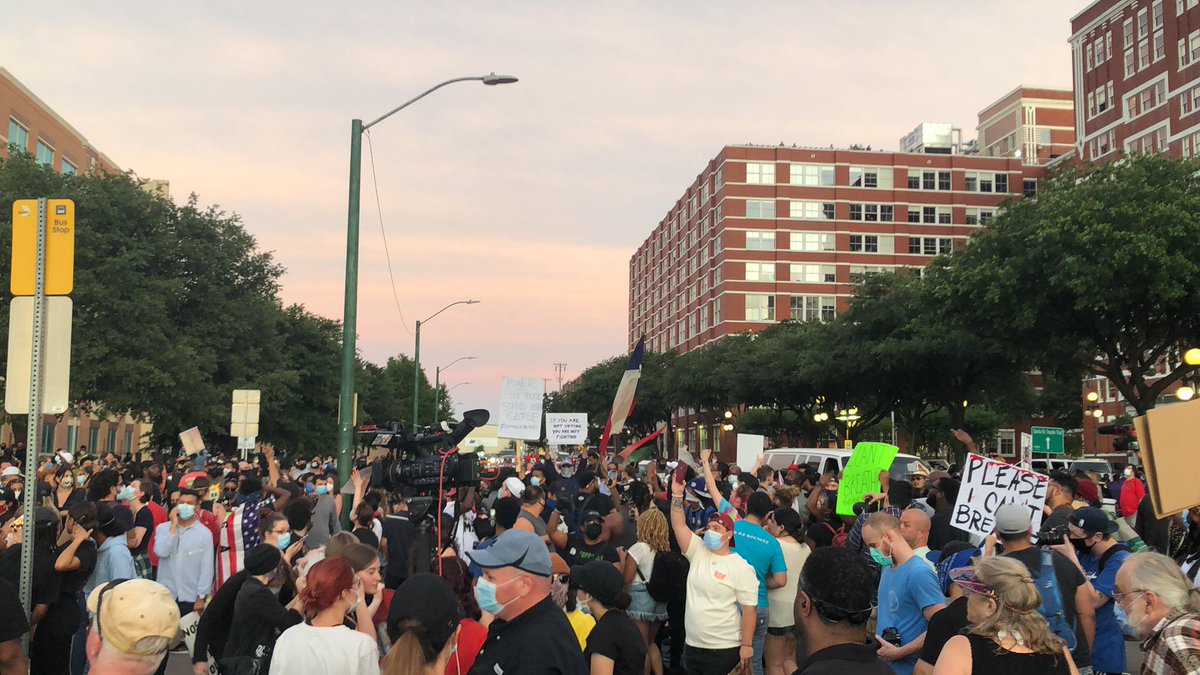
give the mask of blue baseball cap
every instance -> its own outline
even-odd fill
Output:
[[[698,496],[705,498],[711,498],[710,494],[709,494],[705,480],[703,477],[697,477],[688,483],[688,487],[692,489]]]
[[[485,549],[476,549],[467,551],[467,555],[475,565],[483,569],[512,567],[537,576],[549,577],[552,573],[551,560],[545,543],[534,533],[522,530],[510,529],[496,538],[491,546]]]

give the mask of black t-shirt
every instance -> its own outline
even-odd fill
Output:
[[[566,552],[566,556],[568,564],[584,564],[595,561],[603,561],[613,563],[619,562],[619,558],[614,546],[608,542],[600,542],[593,544],[586,543],[581,535],[572,535],[569,540]]]
[[[1076,590],[1087,582],[1082,572],[1069,559],[1055,551],[1051,551],[1051,557],[1063,603],[1066,622],[1075,626],[1077,646],[1072,652],[1076,665],[1082,667],[1091,665],[1090,652],[1081,623],[1078,619],[1075,601]],[[1036,580],[1039,576],[1041,565],[1041,548],[1032,547],[1020,551],[1003,554],[1022,562]]]
[[[153,514],[148,507],[144,506],[134,515],[134,527],[140,527],[145,528],[145,532],[139,545],[130,552],[134,555],[143,554],[148,553],[151,536],[154,532],[155,528]]]
[[[33,578],[32,599],[34,605],[49,605],[60,597],[60,574],[53,569],[56,557],[52,551],[40,549],[35,550],[33,564]],[[15,544],[7,549],[0,558],[0,578],[7,580],[19,589],[20,585],[20,564],[22,544]]]
[[[641,675],[644,669],[647,650],[645,642],[632,619],[625,612],[609,609],[596,623],[589,634],[584,652],[585,659],[590,667],[592,656],[596,654],[610,658],[614,661],[613,675]]]
[[[809,526],[805,533],[807,538],[812,540],[817,548],[832,546],[835,533],[836,533],[838,528],[827,522],[818,522]]]
[[[0,643],[14,641],[29,631],[29,625],[24,612],[16,586],[4,579],[0,579]]]
[[[389,577],[403,579],[409,577],[411,551],[418,533],[416,528],[407,517],[393,514],[385,517],[382,522],[383,540],[387,541],[387,573]]]
[[[557,673],[563,675],[584,675],[589,671],[566,614],[547,597],[510,621],[496,619],[489,627],[487,637],[470,671],[470,675],[494,675],[501,672],[510,675],[526,673]]]
[[[360,542],[373,548],[378,549],[379,547],[379,539],[369,527],[358,526],[351,532]]]
[[[924,643],[919,658],[931,665],[935,665],[946,643],[969,625],[967,614],[967,597],[964,595],[936,613],[929,621]]]
[[[73,571],[61,573],[60,578],[61,583],[60,592],[62,596],[74,597],[84,586],[94,570],[97,560],[97,549],[94,541],[89,539],[82,542],[76,551],[75,557],[80,561],[80,567]],[[71,545],[69,543],[56,550],[56,556]]]
[[[610,496],[597,492],[593,494],[588,494],[581,492],[575,496],[575,511],[577,516],[582,517],[582,513],[588,511],[595,511],[602,516],[606,516],[614,510],[614,505]]]
[[[927,546],[931,549],[939,551],[952,541],[970,542],[970,534],[951,525],[952,509],[941,509],[935,511],[931,518],[930,532]]]

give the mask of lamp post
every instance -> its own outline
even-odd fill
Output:
[[[440,366],[435,369],[435,384],[434,388],[435,392],[434,407],[434,424],[440,423],[440,372],[445,370],[456,363],[462,360],[472,360],[478,358],[474,356],[464,356],[454,360],[445,366]]]
[[[341,483],[349,480],[353,436],[355,373],[356,361],[356,334],[359,238],[359,216],[362,134],[371,127],[438,89],[453,83],[468,81],[479,81],[487,85],[507,84],[517,82],[517,77],[491,74],[483,76],[461,77],[447,80],[430,88],[380,117],[364,125],[361,119],[353,119],[351,129],[345,294],[344,300],[343,337],[341,364],[341,384],[339,400],[338,470]]]
[[[478,300],[467,300],[452,302],[422,321],[416,321],[415,328],[414,365],[413,394],[413,411],[410,429],[415,431],[419,426],[418,418],[420,366],[420,336],[421,326],[451,307],[462,304],[479,304]]]
[[[1183,356],[1183,362],[1193,373],[1189,376],[1185,376],[1181,385],[1175,392],[1175,396],[1181,401],[1188,401],[1195,397],[1197,393],[1197,379],[1195,374],[1200,366],[1200,348],[1191,348],[1186,351]]]

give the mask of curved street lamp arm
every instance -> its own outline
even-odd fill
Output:
[[[468,81],[484,81],[484,76],[474,76],[470,77],[462,77],[451,79],[436,85],[430,88],[380,117],[364,125],[362,129],[365,131],[371,127],[428,95],[436,90],[453,83]]]

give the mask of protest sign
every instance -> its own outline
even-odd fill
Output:
[[[854,515],[853,506],[864,499],[865,494],[880,492],[881,486],[879,479],[880,472],[888,470],[899,451],[898,447],[889,444],[872,442],[864,442],[858,444],[854,449],[850,459],[843,472],[843,477],[839,483],[836,513],[840,515]]]
[[[975,454],[969,454],[964,467],[962,482],[952,516],[951,523],[955,528],[983,537],[992,534],[995,528],[995,512],[1002,504],[1017,503],[1030,508],[1031,530],[1036,534],[1040,529],[1048,480],[1048,476]]]
[[[542,413],[545,382],[540,378],[503,377],[501,384],[501,399],[498,420],[498,436],[501,438],[523,440],[538,440],[541,436]]]
[[[181,617],[179,624],[179,628],[184,638],[184,643],[187,649],[188,654],[194,653],[194,646],[196,634],[198,628],[199,616],[196,612],[191,612]],[[208,667],[207,672],[211,675],[219,675],[219,671],[215,662],[210,653],[207,662]],[[163,658],[170,659],[169,655]]]
[[[737,433],[736,460],[738,467],[744,471],[749,472],[752,468],[757,460],[764,454],[765,442],[765,437],[761,435],[745,434]]]
[[[587,413],[546,413],[546,429],[547,443],[552,444],[579,445],[587,443]]]
[[[1153,507],[1158,518],[1166,518],[1200,504],[1200,486],[1195,479],[1195,452],[1200,420],[1200,399],[1151,409],[1147,414],[1134,419],[1137,438]]]
[[[179,435],[185,455],[194,456],[206,447],[197,426],[193,427],[180,433]]]

